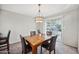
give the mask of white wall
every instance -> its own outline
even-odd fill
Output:
[[[63,18],[63,22],[61,23],[63,23],[62,32],[62,37],[64,44],[69,45],[74,47],[78,47],[78,33],[77,29],[78,31],[77,23],[78,25],[77,21],[78,23],[77,15],[78,17],[77,13],[78,15],[77,10],[73,10],[75,11],[72,11],[68,13],[65,14]]]
[[[10,43],[15,43],[19,41],[20,41],[20,39],[19,35],[22,34],[24,36],[30,35],[29,34],[29,32],[33,30],[36,30],[36,28],[35,24],[34,19],[31,18],[27,16],[15,13],[3,10],[1,10],[0,13],[0,32],[1,32],[5,35],[7,35],[9,29],[10,31],[11,29]]]
[[[77,12],[78,14],[77,18],[78,20],[77,24],[78,22],[78,54],[79,52],[79,7]]]

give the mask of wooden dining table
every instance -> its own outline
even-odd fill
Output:
[[[37,49],[39,45],[41,45],[44,40],[44,37],[39,35],[34,35],[36,36],[28,36],[24,37],[25,39],[25,40],[29,41],[30,45],[32,48],[32,54],[36,54],[37,53]]]

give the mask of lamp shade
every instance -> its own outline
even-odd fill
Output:
[[[40,16],[36,16],[38,17],[35,17],[36,23],[41,22],[39,23],[43,22],[44,18],[45,17]]]

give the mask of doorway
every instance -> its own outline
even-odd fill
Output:
[[[62,28],[62,23],[61,19],[53,19],[49,20],[46,20],[45,23],[45,35],[47,31],[51,31],[52,33],[52,35],[58,35],[57,40],[57,41],[62,42],[61,36]]]

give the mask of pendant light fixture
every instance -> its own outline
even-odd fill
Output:
[[[40,12],[41,14],[40,8],[41,4],[38,4],[39,9],[38,12],[38,16],[35,17],[36,23],[40,23],[43,22],[44,18],[45,17],[41,16]]]

